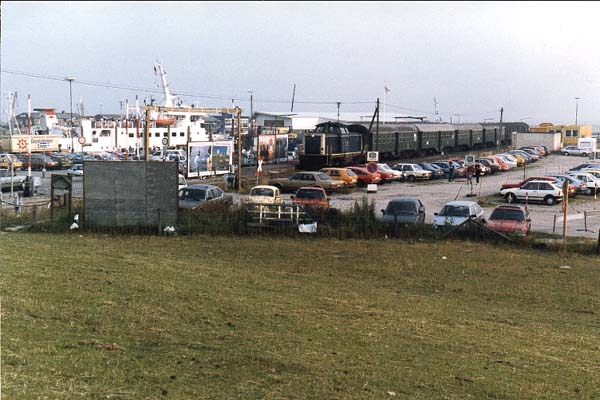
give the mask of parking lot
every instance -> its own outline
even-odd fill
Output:
[[[413,183],[399,182],[379,185],[376,193],[367,193],[365,188],[357,188],[341,193],[332,193],[331,198],[331,206],[342,210],[352,208],[356,201],[361,201],[366,195],[369,201],[374,201],[377,216],[381,217],[380,210],[385,208],[391,198],[405,196],[417,196],[426,208],[426,223],[431,223],[435,212],[439,211],[446,202],[453,200],[477,200],[488,216],[496,205],[506,204],[499,194],[500,186],[506,182],[520,182],[524,177],[562,172],[587,161],[587,157],[579,157],[556,155],[551,155],[523,168],[518,168],[484,177],[479,185],[469,185],[465,178],[458,178],[451,184],[445,179]],[[569,200],[567,223],[567,236],[597,237],[600,223],[600,198],[581,194]],[[532,221],[532,231],[562,234],[562,202],[556,205],[550,206],[538,204],[528,204]],[[51,173],[65,174],[65,171],[48,171],[42,179],[41,195],[48,195]],[[82,197],[82,177],[74,177],[73,197]],[[286,193],[282,196],[287,202],[290,198],[291,193]],[[27,171],[18,171],[17,175],[26,175]],[[244,196],[235,194],[234,197],[237,201]],[[37,171],[32,174],[41,177],[42,173]],[[587,230],[584,217],[587,213]],[[5,199],[10,195],[4,192]],[[472,193],[474,197],[466,196]],[[266,167],[274,169],[272,165]],[[26,202],[31,200],[26,198]]]

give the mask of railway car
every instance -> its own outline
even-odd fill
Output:
[[[313,133],[306,134],[300,153],[300,168],[305,169],[317,169],[327,166],[337,167],[365,163],[367,151],[378,151],[380,160],[402,159],[464,151],[510,145],[512,141],[512,133],[507,133],[502,124],[406,123],[382,124],[369,130],[369,125],[364,123],[353,123],[328,122],[317,125]]]

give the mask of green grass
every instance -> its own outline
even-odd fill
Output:
[[[304,238],[287,239],[192,236],[160,237],[81,234],[2,234],[0,240],[2,315],[2,393],[6,399],[50,399],[101,398],[144,399],[389,399],[600,399],[600,295],[600,259],[559,252],[544,252],[462,241],[406,243],[398,240],[335,240]]]

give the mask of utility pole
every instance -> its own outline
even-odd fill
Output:
[[[337,120],[339,124],[340,118],[340,108],[341,102],[337,102]]]
[[[294,82],[293,91],[291,107],[291,112],[293,112],[294,103],[295,97],[296,85]]]
[[[503,107],[501,107],[500,112],[500,124],[502,124],[503,120],[503,111],[504,111]]]
[[[377,98],[377,104],[376,108],[377,112],[376,123],[376,150],[379,151],[379,114],[380,104],[380,100],[381,99]]]
[[[149,161],[149,137],[150,135],[149,130],[150,120],[149,113],[149,109],[146,109],[145,119],[144,136],[145,157],[145,161]]]
[[[438,120],[438,107],[437,109],[438,103],[436,98],[435,96],[433,100],[434,102],[434,114],[436,119],[436,123]]]
[[[580,100],[580,98],[579,97],[575,97],[576,102],[576,106],[575,125],[578,125],[578,100]]]
[[[241,116],[241,109],[237,107],[237,126],[238,148],[237,147],[238,154],[238,158],[237,179],[238,183],[237,187],[239,193],[240,192],[242,187],[242,173],[241,150],[241,122],[240,124]]]
[[[569,185],[569,181],[565,180],[563,183],[562,187],[563,191],[563,206],[562,204],[563,212],[563,240],[566,239],[567,220],[568,202],[569,193],[568,192]]]
[[[64,79],[69,82],[70,104],[70,126],[71,146],[71,153],[75,152],[74,151],[74,147],[73,128],[73,121],[72,100],[72,83],[76,78],[72,77],[68,77]]]

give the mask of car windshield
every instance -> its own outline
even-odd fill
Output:
[[[321,172],[317,174],[318,179],[321,180],[333,180],[329,177],[330,176],[326,174],[322,172]]]
[[[357,176],[352,170],[348,169],[346,171],[348,175],[348,176],[353,177],[353,176]]]
[[[250,196],[267,196],[271,197],[274,196],[273,190],[269,188],[255,188],[251,190]]]
[[[321,199],[325,198],[325,195],[323,191],[319,190],[300,189],[302,190],[298,190],[296,194],[296,198],[309,199]]]
[[[510,209],[495,209],[492,213],[489,219],[492,220],[509,220],[521,222],[525,220],[525,217],[523,211]]]
[[[378,164],[378,168],[383,171],[390,172],[388,171],[392,171],[392,169],[386,164]]]
[[[440,216],[457,217],[468,217],[469,215],[469,206],[445,205],[439,214]]]
[[[393,201],[388,204],[386,209],[386,213],[390,214],[399,213],[408,213],[413,214],[417,212],[417,208],[415,203],[411,201]]]
[[[180,193],[180,199],[185,200],[202,201],[206,199],[206,191],[203,189],[191,189],[187,188],[189,189],[183,189]]]

